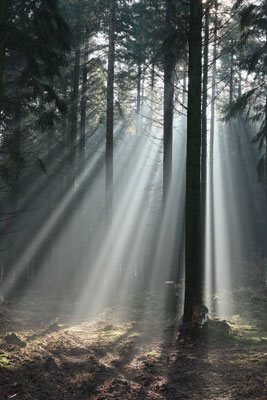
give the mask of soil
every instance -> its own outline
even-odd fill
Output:
[[[120,400],[133,399],[169,400],[176,399],[267,399],[267,340],[257,326],[232,323],[229,336],[211,333],[208,341],[182,344],[177,341],[177,319],[157,315],[152,312],[142,313],[140,309],[130,313],[118,313],[115,308],[111,308],[101,315],[92,319],[80,319],[70,322],[70,315],[53,307],[43,309],[34,303],[22,304],[3,304],[0,308],[0,399],[31,400],[63,399],[80,400],[88,399],[97,400],[116,399]]]

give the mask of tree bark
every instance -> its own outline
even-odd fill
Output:
[[[5,0],[1,0],[0,5],[0,110],[2,109],[3,103],[3,74],[4,56],[4,32],[5,12],[6,4]]]
[[[138,64],[138,68],[137,85],[137,115],[141,114],[140,113],[141,103],[141,79],[142,75],[141,64]]]
[[[86,100],[87,82],[87,78],[88,70],[87,66],[88,58],[89,44],[89,40],[88,29],[86,29],[85,40],[85,44],[83,57],[82,78],[82,88],[81,107],[80,116],[81,114],[80,127],[80,139],[79,143],[80,153],[83,160],[84,158],[85,146],[85,142],[86,120]]]
[[[189,67],[188,76],[189,80],[188,93],[187,134],[186,184],[186,227],[185,246],[186,250],[185,259],[186,259],[185,284],[184,321],[191,321],[194,307],[197,303],[202,303],[202,276],[201,265],[200,242],[200,165],[201,143],[201,55],[202,41],[201,37],[202,19],[202,0],[190,0],[190,19],[189,42]]]
[[[166,0],[165,32],[166,38],[165,48],[164,67],[164,126],[163,163],[163,210],[165,210],[166,202],[168,195],[171,180],[172,168],[172,151],[173,129],[173,103],[174,93],[173,76],[175,65],[175,56],[173,52],[173,48],[168,37],[173,29],[173,25],[172,6],[170,0]]]
[[[216,271],[215,248],[215,229],[214,222],[215,224],[214,213],[214,178],[213,173],[214,159],[214,139],[215,117],[216,78],[216,70],[217,48],[217,0],[215,0],[215,11],[214,34],[213,59],[212,80],[212,87],[211,110],[210,138],[210,174],[209,178],[210,198],[210,248],[211,276],[211,292],[213,295],[216,291]]]
[[[231,40],[231,45],[230,62],[230,81],[229,96],[229,100],[230,106],[233,102],[233,40]],[[216,21],[217,19],[217,8],[216,10]]]
[[[110,228],[112,224],[113,204],[113,146],[114,112],[114,74],[115,52],[115,18],[116,0],[110,0],[110,10],[109,33],[109,42],[108,65],[107,88],[107,102],[106,125],[106,182],[105,195],[106,203],[105,207],[106,215],[106,231]]]
[[[267,96],[266,94],[265,105],[265,180],[266,196],[266,201],[267,199]]]
[[[80,60],[81,56],[80,47],[81,31],[81,27],[82,11],[79,5],[77,11],[76,34],[75,62],[72,81],[71,107],[70,120],[70,162],[71,180],[71,184],[75,183],[76,175],[76,159],[77,131],[78,109],[79,84],[80,76]]]
[[[205,12],[205,31],[204,48],[203,81],[203,85],[202,92],[203,90],[202,101],[202,131],[201,164],[201,241],[202,239],[201,245],[202,255],[201,259],[202,265],[202,269],[204,272],[205,264],[205,255],[206,233],[206,213],[207,179],[207,103],[208,69],[208,63],[209,41],[209,5],[207,5]]]

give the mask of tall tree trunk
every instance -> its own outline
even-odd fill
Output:
[[[110,228],[112,224],[113,204],[113,140],[114,118],[114,74],[115,52],[115,18],[116,0],[110,0],[110,10],[109,33],[109,42],[108,65],[107,88],[107,102],[106,125],[106,186],[105,193],[106,203],[105,207],[106,215],[106,231]]]
[[[164,127],[163,129],[164,133],[163,156],[163,208],[165,211],[166,202],[168,194],[171,181],[172,167],[172,151],[173,129],[173,105],[174,91],[173,78],[175,63],[175,56],[173,52],[173,45],[170,41],[169,36],[173,29],[173,24],[172,7],[171,0],[166,0],[165,32],[166,38],[165,48],[164,67]]]
[[[202,92],[203,90],[202,101],[202,131],[201,164],[201,241],[202,239],[201,245],[202,255],[201,259],[202,265],[202,270],[204,274],[205,262],[205,255],[206,233],[206,208],[207,186],[207,102],[208,70],[208,63],[209,41],[209,5],[207,4],[205,12],[205,31],[204,48],[203,81],[203,85]]]
[[[172,0],[166,0],[165,7],[166,7],[165,22],[165,32],[164,55],[164,93],[163,116],[163,167],[163,213],[164,223],[171,235],[175,236],[175,228],[173,225],[174,222],[167,207],[167,203],[170,192],[172,173],[173,120],[174,85],[173,79],[175,64],[174,44],[171,39],[174,28],[173,19],[173,7]],[[164,271],[166,272],[165,279],[170,280],[175,280],[175,244],[174,242],[175,238],[171,241],[166,238],[166,243],[164,243],[164,261],[166,265],[164,265]]]
[[[215,229],[214,222],[215,224],[214,213],[214,178],[213,174],[214,158],[214,139],[215,117],[215,108],[216,86],[216,70],[217,48],[217,0],[215,0],[215,11],[214,34],[213,59],[212,78],[212,85],[211,108],[211,113],[210,136],[210,174],[209,178],[210,200],[210,246],[211,278],[211,291],[213,295],[216,291],[216,271],[215,248]]]
[[[189,79],[188,92],[187,132],[187,148],[186,171],[186,212],[185,261],[186,265],[185,276],[185,291],[184,314],[184,321],[191,321],[194,306],[198,303],[202,303],[202,278],[201,263],[200,240],[200,166],[201,144],[201,58],[202,40],[201,36],[202,20],[202,0],[190,0],[190,19],[189,42],[189,68],[188,75]]]
[[[87,81],[87,77],[88,71],[87,64],[88,60],[89,44],[89,33],[88,29],[86,29],[85,40],[85,44],[83,57],[82,78],[82,94],[81,101],[80,122],[80,133],[79,148],[82,161],[82,165],[83,164],[85,149],[85,142],[86,120],[86,101]]]
[[[81,27],[82,11],[80,5],[77,8],[77,12],[76,33],[75,31],[76,39],[75,62],[72,80],[71,106],[70,115],[70,164],[71,184],[75,183],[76,173],[76,159],[77,131],[78,109],[79,84],[80,76],[80,62],[81,54],[80,49],[81,31]]]
[[[267,198],[267,96],[266,94],[265,105],[265,178],[266,194],[266,200]]]
[[[3,105],[3,73],[4,55],[4,30],[5,14],[6,2],[5,0],[1,0],[0,5],[0,111]]]

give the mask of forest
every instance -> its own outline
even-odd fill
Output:
[[[267,399],[267,12],[267,2],[262,0],[0,0],[0,400],[90,399],[94,400],[250,399]]]

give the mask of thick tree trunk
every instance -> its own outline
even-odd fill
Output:
[[[204,52],[203,77],[203,85],[202,92],[203,90],[202,101],[202,131],[201,164],[201,240],[202,240],[201,244],[202,256],[201,258],[203,274],[204,273],[205,263],[205,255],[206,233],[206,213],[207,179],[207,102],[208,70],[208,58],[209,36],[209,6],[207,6],[205,12],[205,29]]]
[[[116,0],[110,0],[110,10],[109,33],[109,42],[108,65],[107,88],[107,102],[106,125],[106,186],[105,190],[106,202],[105,208],[106,214],[106,227],[107,231],[112,225],[113,203],[113,145],[114,111],[114,73],[115,51],[115,18]]]
[[[186,183],[186,231],[185,244],[186,252],[185,257],[186,261],[185,284],[184,321],[191,321],[194,306],[198,303],[202,303],[202,277],[201,264],[200,241],[200,164],[201,142],[201,56],[202,40],[201,36],[202,20],[202,0],[190,0],[190,20],[189,43],[189,70],[188,75],[189,79],[188,94],[187,135]]]
[[[209,178],[210,200],[210,242],[211,282],[211,292],[213,295],[216,291],[216,271],[215,248],[215,232],[214,205],[214,178],[213,174],[214,158],[214,139],[215,117],[215,108],[216,86],[216,70],[217,48],[217,0],[215,2],[215,12],[214,35],[213,58],[212,81],[212,87],[211,110],[210,138],[210,174]]]
[[[0,111],[3,105],[3,74],[4,56],[4,30],[5,14],[5,10],[6,4],[5,0],[1,0],[0,5]]]

